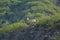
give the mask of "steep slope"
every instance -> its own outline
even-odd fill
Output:
[[[55,5],[56,4],[54,4],[49,0],[0,0],[0,26],[2,26],[13,23],[18,22],[21,20],[24,20],[28,17],[32,19],[33,18],[38,18],[42,16],[43,15],[47,15],[45,16],[49,15],[53,15],[57,13],[60,13],[60,7]]]
[[[5,0],[0,0],[0,11],[1,9],[0,16],[0,20],[1,18],[0,23],[1,24],[0,27],[1,25],[0,32],[0,40],[60,40],[60,6],[56,6],[58,5],[52,2],[54,1],[49,0],[7,0],[3,1]],[[37,25],[32,25],[34,26],[30,25],[31,24],[34,24],[30,22],[31,23],[28,25],[27,23],[26,25],[26,20],[28,22],[26,19],[26,18],[35,19],[36,19],[36,23],[35,24]],[[55,0],[55,1],[57,4],[58,2],[57,3],[56,0]]]
[[[1,7],[0,11],[1,9],[0,16],[0,27],[2,27],[3,25],[3,27],[7,25],[11,25],[11,23],[15,23],[20,21],[23,20],[24,22],[26,18],[35,19],[39,21],[39,19],[40,19],[44,21],[43,19],[46,19],[44,18],[45,16],[48,20],[49,16],[48,18],[49,15],[51,17],[57,14],[60,15],[60,7],[55,5],[54,3],[53,5],[53,1],[49,0],[0,0],[0,9]],[[55,2],[56,2],[56,1],[55,0]],[[53,19],[54,18],[52,18],[52,19]],[[37,23],[38,23],[38,22],[37,21]],[[43,22],[42,21],[42,23],[43,23]]]

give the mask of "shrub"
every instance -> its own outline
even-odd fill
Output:
[[[17,30],[17,29],[21,29],[27,27],[27,24],[22,22],[17,22],[19,23],[16,23],[4,26],[5,27],[0,28],[0,34],[3,33],[11,32]]]

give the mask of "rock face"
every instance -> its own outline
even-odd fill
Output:
[[[30,27],[22,30],[17,30],[19,31],[9,33],[2,35],[0,35],[0,40],[58,40],[56,39],[57,37],[60,38],[57,36],[60,36],[60,31],[54,30],[54,28],[48,29],[47,31],[44,27],[38,26],[34,27]]]

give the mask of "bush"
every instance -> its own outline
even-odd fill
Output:
[[[21,29],[27,27],[27,24],[22,22],[17,22],[19,23],[16,23],[4,26],[5,27],[0,28],[0,34],[3,33],[1,34],[5,33],[14,31],[18,29]]]
[[[60,20],[60,14],[56,14],[53,16],[44,16],[38,19],[37,20],[36,24],[39,25],[45,25],[43,26],[48,25],[53,25],[55,21]]]

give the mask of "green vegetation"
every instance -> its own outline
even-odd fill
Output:
[[[4,34],[4,33],[16,31],[16,30],[21,29],[28,27],[29,26],[25,23],[23,22],[19,22],[17,23],[16,23],[4,26],[5,27],[0,28],[0,34]]]
[[[18,30],[21,29],[22,29],[30,26],[26,24],[26,22],[29,23],[31,22],[31,20],[27,21],[25,20],[26,18],[35,19],[37,20],[36,25],[39,26],[46,27],[46,28],[54,26],[58,27],[59,26],[60,27],[60,6],[58,6],[56,5],[58,1],[56,0],[0,0],[0,28],[1,26],[0,30],[0,34],[4,34],[9,32],[13,32]],[[55,37],[55,40],[60,40],[60,35],[59,35]],[[59,22],[57,22],[58,20]]]
[[[35,18],[37,20],[36,24],[39,25],[44,25],[45,27],[46,24],[51,25],[53,25],[56,20],[60,20],[60,7],[55,5],[56,4],[54,4],[49,0],[0,0],[0,23],[1,25],[4,24],[6,25],[2,26],[2,28],[0,28],[0,33],[3,33],[10,32],[14,30],[23,28],[27,27],[27,24],[23,22],[20,22],[22,19],[24,22],[27,17],[33,19]],[[7,24],[8,24],[8,25],[7,26]]]
[[[37,19],[37,24],[46,24],[54,23],[56,21],[60,20],[60,14],[55,14],[57,15],[49,16],[42,16],[41,18]],[[53,25],[54,24],[52,24],[52,25]]]

